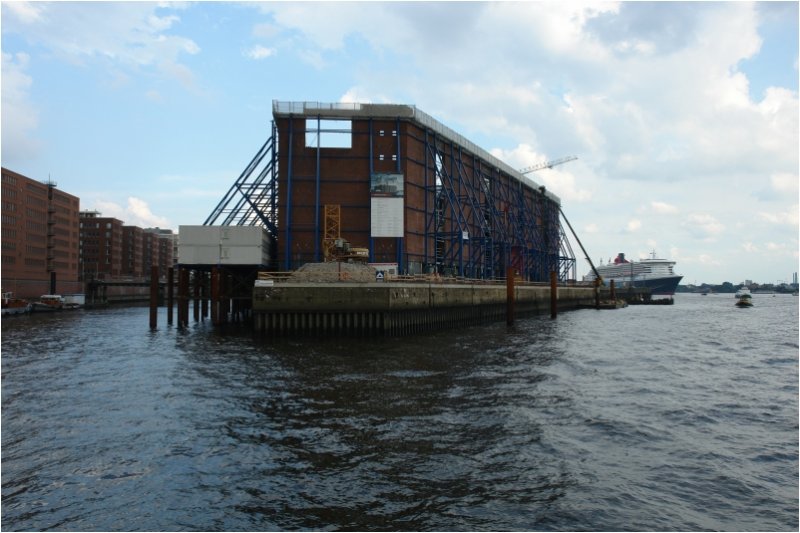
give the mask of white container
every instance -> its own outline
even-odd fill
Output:
[[[270,243],[269,236],[264,228],[253,226],[179,226],[178,262],[183,265],[211,265],[215,264],[230,265],[267,265],[270,259],[269,254]]]

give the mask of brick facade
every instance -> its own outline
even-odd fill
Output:
[[[83,292],[79,278],[79,246],[78,223],[80,204],[79,198],[58,189],[55,183],[37,181],[2,167],[2,290],[13,292],[15,296],[23,298],[36,298],[51,291],[51,280],[55,280],[57,292],[66,294]]]

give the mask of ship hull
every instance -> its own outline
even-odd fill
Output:
[[[643,279],[634,279],[632,282],[630,278],[610,278],[604,279],[606,285],[613,279],[617,287],[630,287],[649,288],[652,295],[674,295],[676,291],[677,287],[683,276],[670,276],[666,277]]]

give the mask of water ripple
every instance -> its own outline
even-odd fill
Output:
[[[2,322],[2,529],[10,530],[756,530],[795,531],[798,527],[798,309],[792,297],[761,299],[746,317],[720,298],[679,297],[674,306],[638,306],[610,312],[587,310],[521,320],[512,328],[499,324],[409,338],[263,341],[244,331],[214,332],[208,323],[148,332],[146,308],[129,308],[27,317]]]

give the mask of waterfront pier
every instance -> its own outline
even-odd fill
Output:
[[[256,331],[275,336],[306,334],[314,335],[399,336],[474,325],[507,319],[510,301],[506,284],[427,282],[329,283],[298,283],[289,281],[253,288],[253,325]],[[552,313],[556,311],[595,307],[595,288],[584,286],[559,286],[551,299],[551,286],[544,284],[514,284],[513,289],[513,312],[519,316]]]

